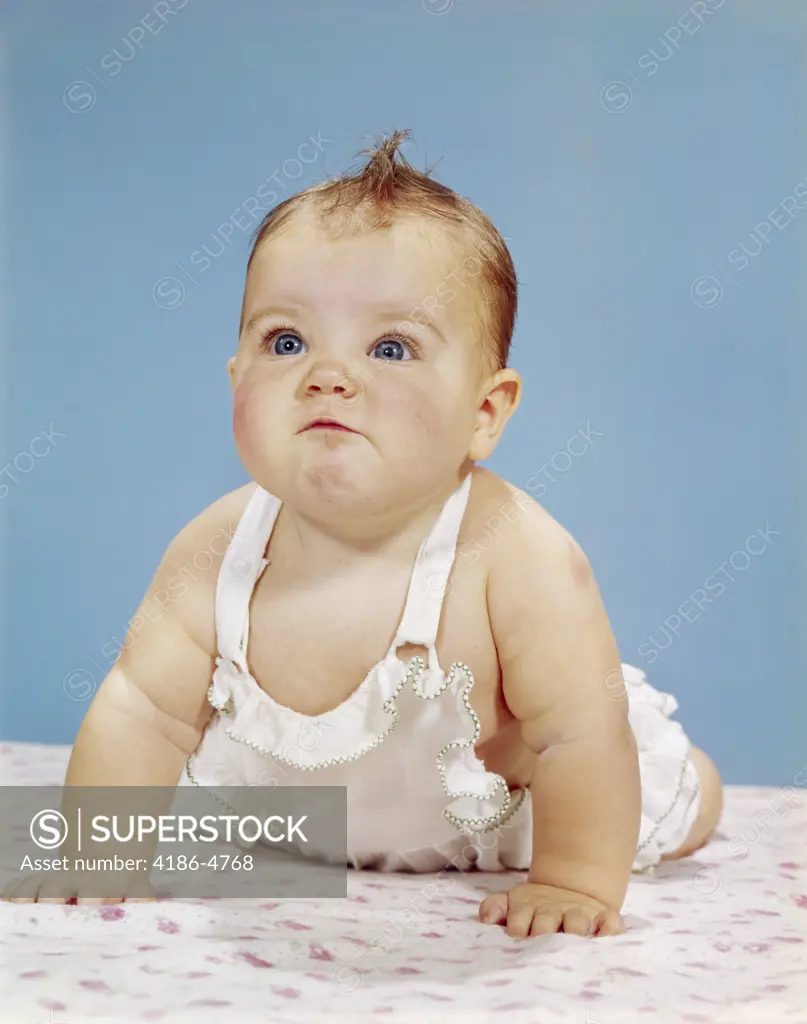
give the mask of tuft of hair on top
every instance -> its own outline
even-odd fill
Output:
[[[450,274],[454,291],[477,285],[483,314],[478,330],[478,370],[483,375],[507,367],[516,318],[518,283],[512,259],[505,241],[491,220],[474,204],[431,177],[431,170],[423,172],[414,167],[400,151],[400,146],[412,135],[410,129],[397,129],[361,151],[359,156],[368,158],[356,168],[298,193],[279,203],[265,216],[253,234],[247,272],[259,247],[282,229],[302,207],[313,207],[319,212],[322,229],[334,236],[346,231],[383,230],[403,216],[430,218],[453,230],[458,249],[467,255]]]

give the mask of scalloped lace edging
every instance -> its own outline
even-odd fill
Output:
[[[689,743],[676,779],[675,791],[664,813],[654,820],[643,809],[641,820],[641,833],[649,826],[649,831],[638,844],[633,865],[633,871],[645,871],[654,869],[660,862],[663,854],[674,851],[684,842],[699,811],[700,781],[690,755]],[[677,809],[680,813],[671,821],[671,816]],[[685,801],[683,809],[679,806]]]
[[[417,695],[425,697],[420,682],[425,670],[425,660],[419,656],[411,659],[402,678],[396,683],[390,694],[378,707],[385,718],[376,728],[370,741],[362,742],[351,752],[318,759],[291,758],[286,756],[292,749],[303,755],[313,755],[320,743],[308,749],[300,745],[300,737],[305,729],[337,728],[339,743],[344,743],[344,737],[352,732],[367,733],[365,718],[370,690],[366,685],[370,680],[369,676],[356,692],[336,708],[317,716],[306,716],[276,702],[248,674],[240,672],[225,658],[216,659],[220,672],[226,674],[230,687],[229,692],[222,686],[218,671],[208,690],[208,702],[223,715],[234,715],[235,723],[244,713],[251,701],[255,701],[252,717],[248,723],[250,733],[270,738],[269,746],[224,724],[224,733],[233,741],[243,744],[262,754],[299,770],[312,771],[356,760],[384,741],[398,723],[399,713],[395,705],[397,696],[410,680]],[[245,698],[239,709],[234,698],[234,687],[240,687]],[[375,667],[374,672],[389,672],[389,657]],[[217,690],[223,691],[217,700]]]
[[[451,687],[458,678],[466,680],[459,697],[473,724],[473,735],[467,739],[452,740],[441,749],[437,757],[437,765],[444,791],[452,800],[442,813],[448,821],[466,835],[487,833],[503,825],[523,803],[525,789],[516,789],[516,799],[512,797],[506,781],[502,776],[486,770],[473,750],[481,732],[481,723],[469,700],[469,695],[474,685],[473,673],[465,663],[455,662],[451,667],[446,685]]]
[[[195,756],[195,753],[189,756],[184,766],[185,773],[190,783],[194,786],[202,788],[202,784],[196,778],[190,766],[192,758]],[[232,812],[237,810],[232,804],[225,800],[212,790],[216,787],[206,786],[211,796],[220,804]]]
[[[272,700],[248,674],[241,672],[227,659],[217,658],[218,670],[208,690],[208,701],[223,716],[234,716],[234,726],[249,706],[252,716],[248,724],[253,737],[259,734],[261,742],[224,724],[223,731],[229,738],[279,762],[304,771],[312,771],[354,761],[385,741],[398,723],[400,715],[395,703],[401,691],[410,681],[414,692],[422,700],[434,700],[459,683],[462,688],[458,696],[473,726],[471,738],[457,738],[446,743],[437,754],[437,768],[443,790],[450,800],[442,814],[455,828],[467,835],[486,833],[504,824],[521,806],[526,792],[520,788],[511,793],[504,777],[486,770],[473,750],[481,731],[481,724],[468,698],[475,682],[470,668],[462,662],[453,662],[447,675],[440,669],[427,673],[424,658],[415,655],[408,663],[404,674],[379,708],[385,719],[369,741],[359,743],[355,750],[324,758],[294,759],[286,756],[292,748],[303,754],[315,752],[302,750],[291,742],[307,725],[314,729],[324,720],[340,721],[339,742],[344,744],[344,734],[350,735],[350,719],[366,733],[364,718],[370,693],[368,689],[321,716],[304,716]],[[389,672],[389,656],[375,670]],[[392,662],[400,667],[400,661],[393,656]]]

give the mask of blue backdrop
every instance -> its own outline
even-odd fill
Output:
[[[2,739],[70,743],[168,543],[181,526],[217,497],[247,480],[232,439],[226,360],[235,350],[248,237],[270,204],[346,168],[370,137],[404,126],[415,132],[405,154],[484,208],[509,241],[522,287],[512,363],[525,377],[525,399],[488,467],[531,493],[577,537],[593,564],[624,659],[646,670],[651,682],[679,699],[679,719],[732,783],[790,784],[807,760],[805,685],[805,233],[807,229],[807,149],[804,52],[807,11],[795,2],[566,4],[464,0],[352,0],[287,3],[118,0],[115,4],[6,1],[2,15],[3,379],[0,509],[2,540]]]

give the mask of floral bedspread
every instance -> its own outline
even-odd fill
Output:
[[[620,936],[593,940],[562,934],[526,939],[509,938],[500,927],[480,924],[475,916],[480,899],[523,878],[522,873],[443,873],[438,897],[424,898],[437,876],[348,872],[348,898],[269,900],[188,899],[97,907],[0,902],[0,1021],[16,1024],[85,1024],[92,1021],[162,1021],[183,1024],[329,1021],[336,1014],[351,1022],[427,1021],[454,1024],[497,1020],[583,1024],[657,1024],[676,1021],[712,1024],[807,1024],[807,792],[799,788],[729,787],[719,836],[692,858],[662,864],[655,875],[634,875],[623,910],[628,931]],[[59,785],[63,780],[70,747],[0,743],[0,782],[4,785]]]

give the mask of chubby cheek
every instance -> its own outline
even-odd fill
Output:
[[[441,401],[439,393],[426,393],[410,387],[400,387],[392,394],[385,397],[389,409],[394,412],[394,417],[399,428],[408,438],[418,437],[425,443],[434,443],[445,439],[452,426],[447,404]]]
[[[237,387],[234,394],[233,419],[233,427],[235,439],[239,451],[252,451],[255,446],[254,442],[259,433],[259,406],[254,383],[245,378]]]

